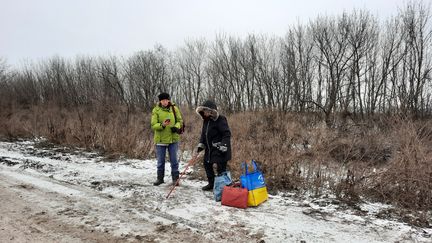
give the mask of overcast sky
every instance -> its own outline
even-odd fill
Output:
[[[151,49],[158,43],[171,50],[183,45],[185,40],[203,37],[212,41],[219,32],[242,37],[250,33],[283,36],[290,25],[294,25],[298,22],[305,23],[319,15],[335,15],[355,9],[367,9],[382,20],[397,13],[399,8],[405,6],[406,0],[241,0],[117,0],[0,0],[0,56],[6,58],[9,64],[15,65],[27,60],[37,61],[55,55],[66,57],[74,57],[78,55],[111,55],[127,56],[137,51]]]

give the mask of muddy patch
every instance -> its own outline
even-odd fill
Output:
[[[25,160],[21,166],[19,167],[22,169],[32,169],[40,171],[46,173],[54,172],[55,171],[54,166],[53,166],[50,164],[46,164],[35,161],[29,160]]]
[[[10,158],[4,157],[0,157],[0,163],[3,164],[7,165],[8,166],[14,166],[18,164],[19,164],[19,162],[11,160]]]
[[[35,189],[34,186],[27,184],[20,184],[13,187],[21,189],[31,190]]]

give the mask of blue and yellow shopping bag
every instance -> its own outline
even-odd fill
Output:
[[[251,163],[253,167],[253,171],[249,172],[247,163],[245,162],[242,163],[243,174],[240,177],[241,185],[243,188],[247,188],[248,192],[248,206],[257,206],[268,199],[268,195],[266,186],[262,172],[257,168],[256,162],[252,159]]]

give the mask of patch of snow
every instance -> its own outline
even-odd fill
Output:
[[[0,142],[0,157],[19,163],[11,166],[0,163],[0,175],[9,176],[41,188],[58,193],[80,197],[89,196],[82,191],[89,190],[108,196],[120,202],[127,202],[130,207],[127,212],[141,218],[155,223],[168,224],[174,223],[201,230],[214,240],[218,239],[215,232],[210,229],[221,229],[238,232],[268,242],[293,242],[297,241],[316,242],[402,242],[407,241],[430,242],[431,229],[417,229],[395,221],[379,219],[374,216],[382,210],[391,206],[375,203],[362,203],[360,208],[364,215],[357,215],[351,210],[342,208],[333,198],[328,198],[299,200],[291,193],[281,193],[277,195],[270,195],[268,201],[259,206],[240,209],[223,206],[213,200],[212,192],[203,192],[201,188],[205,181],[191,180],[187,174],[168,199],[165,198],[171,188],[171,182],[169,162],[166,164],[165,183],[157,187],[151,185],[156,178],[156,160],[121,159],[116,161],[106,162],[97,154],[78,151],[73,153],[65,152],[60,149],[36,149],[35,141],[24,141],[15,143]],[[139,225],[123,222],[114,215],[99,216],[104,220],[100,228],[115,228],[116,234],[132,234],[139,229]],[[96,203],[105,204],[108,209],[116,210],[113,205],[101,199],[94,198]],[[76,187],[85,187],[81,190],[65,187],[60,183],[69,183]],[[186,167],[187,159],[182,159],[180,163],[180,172]],[[186,150],[181,157],[191,158]],[[48,158],[43,154],[49,154]]]
[[[55,183],[49,182],[45,180],[39,179],[32,176],[28,176],[23,174],[14,173],[6,170],[1,170],[0,174],[16,178],[14,179],[20,180],[33,185],[37,185],[39,187],[61,194],[73,196],[80,196],[82,195],[81,191],[75,190]]]

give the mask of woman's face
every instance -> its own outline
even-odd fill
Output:
[[[161,105],[165,107],[167,107],[170,101],[171,100],[165,99],[164,99],[160,101]]]
[[[204,110],[203,112],[203,116],[208,118],[209,117],[211,116],[211,111],[207,110]]]

